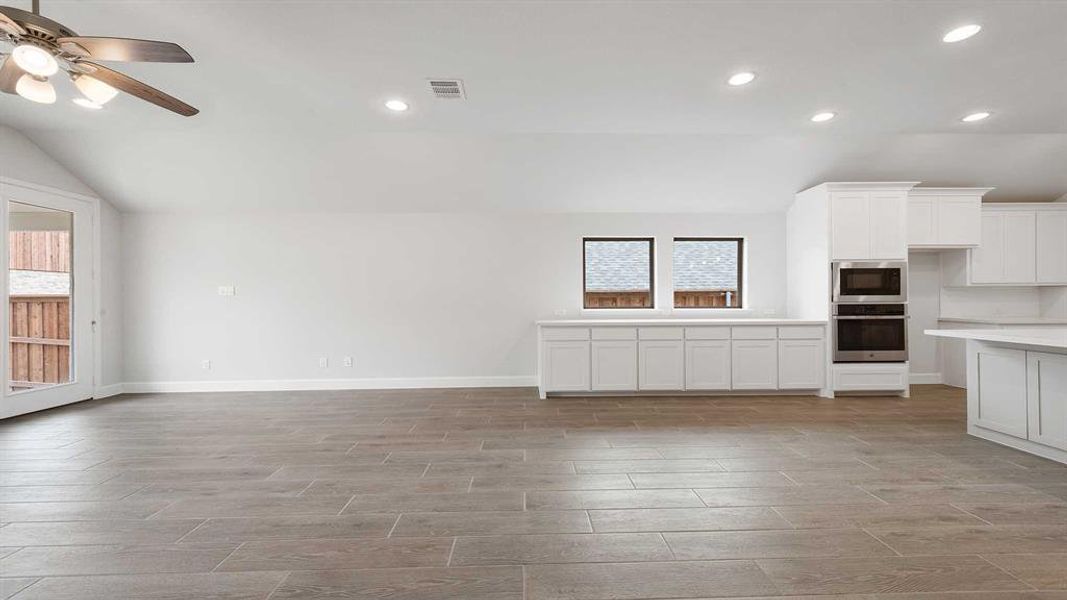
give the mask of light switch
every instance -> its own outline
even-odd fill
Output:
[[[218,286],[218,295],[223,296],[235,296],[235,286]]]

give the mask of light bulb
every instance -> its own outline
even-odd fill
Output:
[[[969,38],[980,32],[982,26],[975,24],[968,24],[954,29],[946,33],[943,37],[943,42],[948,43],[955,43]]]
[[[396,112],[402,112],[408,110],[409,106],[407,102],[399,99],[392,99],[385,102],[385,106],[389,109]]]
[[[964,122],[975,122],[983,120],[989,117],[991,113],[983,111],[969,114],[960,119]]]
[[[56,93],[54,87],[50,84],[46,78],[36,76],[26,73],[21,76],[16,84],[16,90],[17,94],[28,100],[39,103],[48,104],[53,104],[56,100]]]
[[[73,98],[72,102],[81,107],[88,109],[94,110],[98,110],[103,108],[103,106],[92,101],[86,98],[77,97],[79,98]]]
[[[728,79],[728,84],[732,86],[741,86],[752,82],[756,77],[755,73],[749,72],[741,72],[733,75]]]
[[[99,105],[104,105],[115,97],[118,92],[115,88],[99,80],[84,74],[79,74],[73,78],[74,84],[82,93],[89,100]]]
[[[22,44],[15,47],[12,51],[11,55],[17,65],[24,71],[30,74],[45,77],[53,75],[58,71],[59,67],[58,63],[52,54],[40,47],[29,44]]]
[[[828,112],[821,112],[816,114],[811,117],[811,121],[816,122],[826,122],[836,117],[836,113],[827,111]]]

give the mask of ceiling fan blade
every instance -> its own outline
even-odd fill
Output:
[[[28,31],[4,12],[9,8],[8,7],[0,7],[0,31],[3,31],[12,35],[26,35]]]
[[[77,64],[86,74],[119,90],[187,117],[196,115],[199,110],[161,91],[121,73],[91,62],[83,61],[78,61]]]
[[[0,92],[11,94],[16,94],[16,86],[19,79],[24,73],[23,69],[19,68],[11,57],[7,56],[3,61],[3,65],[0,68]]]
[[[63,51],[82,58],[107,61],[146,62],[191,63],[195,60],[177,43],[124,38],[104,37],[64,37],[56,40]]]

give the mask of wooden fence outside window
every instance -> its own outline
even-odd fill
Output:
[[[20,293],[17,289],[9,298],[9,358],[7,366],[12,389],[25,389],[68,382],[70,378],[71,310],[69,295],[45,295],[38,293]],[[9,236],[9,270],[39,271],[70,274],[71,256],[69,231],[10,231]]]

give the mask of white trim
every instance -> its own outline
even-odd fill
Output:
[[[931,384],[942,384],[943,382],[942,374],[938,371],[933,373],[911,373],[909,376],[910,384],[928,385]]]
[[[486,387],[537,387],[537,377],[527,376],[443,377],[332,379],[251,380],[187,381],[131,382],[120,384],[124,393],[214,392],[251,391],[351,390],[399,389]],[[115,386],[105,386],[109,389]]]
[[[117,383],[104,386],[98,386],[94,388],[93,399],[101,399],[121,394],[125,392],[125,384],[121,383]]]
[[[95,203],[101,200],[98,196],[92,196],[44,185],[28,182],[21,180],[4,176],[0,176],[0,183],[3,183],[31,190],[63,196],[72,199]]]

